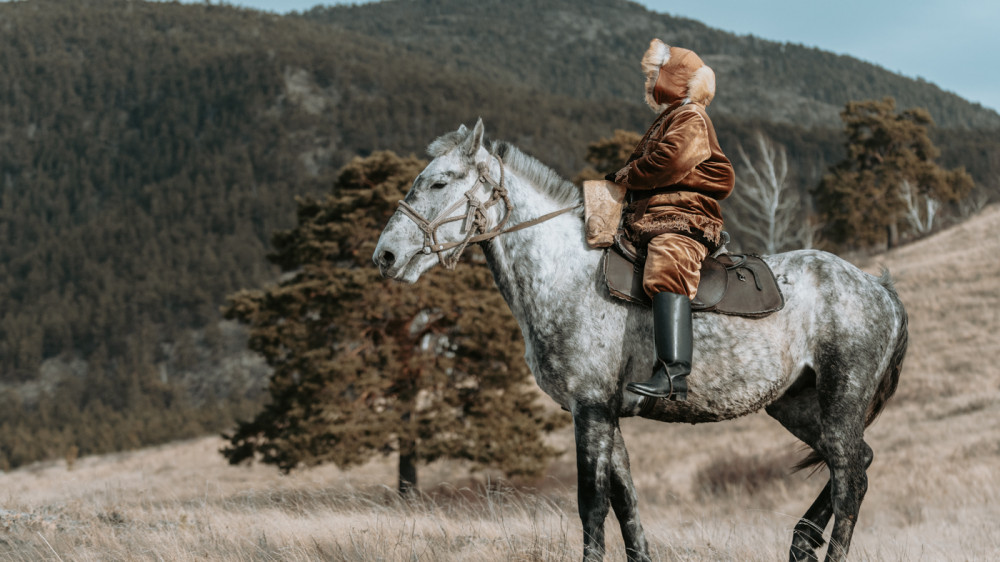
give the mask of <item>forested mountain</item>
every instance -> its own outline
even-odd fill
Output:
[[[231,328],[218,325],[225,296],[243,287],[260,287],[278,275],[264,258],[272,231],[294,224],[295,195],[328,191],[339,168],[353,156],[387,148],[402,154],[419,153],[435,136],[482,116],[491,135],[509,140],[570,177],[583,167],[587,144],[620,129],[643,130],[652,114],[643,104],[638,60],[652,35],[697,49],[719,74],[719,98],[712,108],[724,147],[728,149],[760,129],[787,148],[804,186],[842,152],[837,113],[847,99],[897,97],[899,106],[924,105],[942,127],[936,134],[946,165],[964,164],[977,180],[993,187],[1000,172],[996,135],[1000,116],[926,83],[906,79],[847,57],[715,31],[696,22],[648,12],[625,0],[531,2],[526,0],[398,0],[355,7],[324,8],[284,17],[229,6],[112,0],[31,0],[0,5],[0,467],[78,449],[83,454],[216,429],[246,402],[257,400],[249,384],[211,380],[205,369],[234,373]]]
[[[712,106],[713,114],[805,126],[839,127],[838,115],[848,101],[895,96],[900,107],[920,106],[928,109],[943,128],[1000,128],[1000,115],[921,80],[913,80],[856,59],[798,45],[776,42],[716,30],[696,21],[653,12],[628,0],[545,0],[491,0],[475,2],[460,0],[392,0],[355,6],[314,7],[305,17],[392,43],[403,57],[416,52],[438,62],[441,67],[466,73],[494,83],[521,85],[558,95],[593,100],[615,98],[641,104],[643,80],[637,63],[652,37],[695,50],[718,74],[719,92]]]
[[[386,43],[392,56],[408,60],[418,56],[433,62],[436,72],[453,71],[494,87],[493,95],[526,89],[572,100],[588,100],[593,105],[566,114],[546,105],[551,117],[575,119],[599,124],[609,117],[620,119],[601,129],[601,135],[610,135],[612,127],[643,131],[651,116],[643,101],[643,81],[638,62],[652,37],[695,50],[717,73],[718,93],[710,109],[724,147],[744,143],[758,128],[786,147],[803,176],[800,180],[812,182],[819,170],[842,156],[839,113],[848,101],[894,97],[899,108],[925,107],[939,126],[933,135],[942,151],[942,163],[950,167],[963,165],[996,193],[1000,167],[999,114],[920,79],[910,79],[870,63],[797,44],[783,43],[716,30],[694,20],[653,12],[629,0],[548,1],[522,0],[391,0],[360,5],[318,6],[301,15],[306,19],[326,23],[341,32],[358,32]],[[483,116],[493,133],[527,148],[564,173],[579,170],[582,151],[552,153],[553,144],[577,148],[592,139],[579,139],[572,130],[523,131],[504,128],[506,118],[530,108],[537,100],[515,99],[511,105],[481,104],[471,110]],[[450,107],[468,83],[463,81],[447,92],[440,102]],[[367,70],[392,81],[383,65]]]

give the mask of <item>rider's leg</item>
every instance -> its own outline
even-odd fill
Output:
[[[654,327],[654,338],[657,361],[652,377],[647,382],[634,382],[627,385],[628,390],[635,393],[656,398],[668,398],[681,401],[686,400],[687,392],[686,375],[690,373],[692,352],[691,313],[690,300],[687,296],[666,292],[654,294],[653,301]]]
[[[647,259],[644,272],[644,288],[653,300],[654,340],[657,360],[652,377],[646,382],[628,384],[627,389],[636,393],[656,398],[671,398],[675,400],[686,400],[687,393],[686,376],[691,371],[692,335],[690,300],[695,296],[700,275],[700,266],[708,252],[705,246],[689,237],[677,234],[663,234],[652,239],[647,249]]]

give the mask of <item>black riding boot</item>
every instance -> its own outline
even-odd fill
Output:
[[[667,398],[684,402],[687,398],[687,387],[686,376],[691,372],[692,350],[692,321],[690,300],[687,296],[666,292],[654,294],[653,301],[654,329],[654,339],[657,358],[657,365],[652,376],[648,381],[639,383],[629,383],[626,388],[634,393],[655,398]]]

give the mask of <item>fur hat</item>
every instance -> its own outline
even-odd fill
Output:
[[[657,112],[661,112],[675,102],[692,103],[708,106],[715,96],[715,76],[713,71],[692,51],[678,47],[670,47],[658,39],[653,39],[642,59],[641,65],[646,77],[645,96],[647,105]]]

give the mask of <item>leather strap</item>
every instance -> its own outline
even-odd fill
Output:
[[[464,200],[460,199],[443,211],[434,220],[428,220],[405,201],[399,201],[400,210],[417,225],[424,234],[424,246],[421,251],[425,254],[437,253],[440,263],[449,270],[454,268],[468,244],[484,242],[501,235],[530,227],[576,209],[579,205],[561,209],[504,229],[514,208],[505,186],[505,169],[503,161],[498,155],[493,154],[500,167],[500,181],[496,182],[488,175],[488,167],[484,164],[480,164],[478,182],[464,194]],[[462,241],[441,243],[437,242],[437,229],[444,224],[459,220],[465,220],[467,235]],[[504,216],[497,225],[487,230],[486,225],[487,220],[486,211],[500,201],[504,201],[505,211]],[[490,198],[485,201],[478,200],[474,195],[481,184],[493,186]],[[464,215],[448,216],[453,212],[459,209],[464,202],[468,205]],[[459,249],[446,258],[443,252],[455,248]]]
[[[577,207],[567,207],[518,224],[500,231],[492,231],[474,236],[469,239],[469,243],[476,243],[490,240],[501,235],[524,229],[546,221],[575,209]],[[449,242],[449,243],[430,245],[431,251],[440,252],[462,245],[462,242]]]

